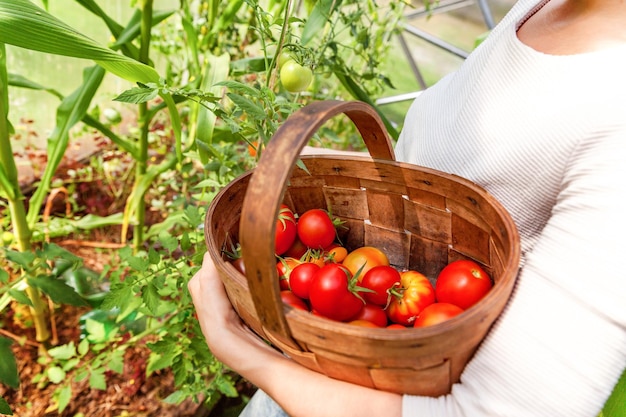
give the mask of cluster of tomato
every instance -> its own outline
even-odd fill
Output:
[[[278,273],[282,300],[287,304],[330,319],[368,327],[407,328],[434,325],[459,314],[482,299],[492,286],[491,277],[476,263],[469,260],[453,261],[440,271],[434,286],[424,274],[413,270],[399,271],[391,265],[385,253],[379,249],[371,246],[360,247],[350,251],[337,242],[335,229],[340,222],[323,209],[311,209],[298,216],[286,205],[282,205],[276,224],[275,242]]]

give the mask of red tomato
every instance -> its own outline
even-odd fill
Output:
[[[347,322],[348,324],[357,326],[366,327],[376,328],[381,327],[370,321],[366,320],[356,319],[358,320],[354,320]]]
[[[284,290],[280,292],[282,302],[294,308],[303,310],[307,311],[309,310],[308,306],[305,301],[297,296],[292,292],[288,290]]]
[[[292,210],[286,204],[281,204],[278,219],[276,220],[275,243],[275,252],[278,256],[284,254],[292,245],[296,239],[297,231],[295,216]]]
[[[429,280],[422,274],[416,271],[406,271],[401,273],[401,286],[396,288],[392,292],[393,296],[387,310],[388,317],[393,322],[408,326],[412,325],[419,314],[425,307],[435,302],[435,291]]]
[[[309,297],[312,309],[317,311],[322,316],[339,321],[346,321],[357,315],[363,307],[364,302],[358,294],[358,290],[356,287],[356,280],[352,277],[347,269],[339,264],[330,263],[323,266],[316,274],[310,288]]]
[[[386,265],[380,265],[372,268],[364,275],[361,281],[361,287],[371,290],[373,292],[364,292],[363,296],[366,301],[381,306],[387,306],[389,303],[391,298],[390,291],[393,287],[400,285],[401,277],[399,272],[393,267]]]
[[[245,265],[242,257],[239,257],[239,258],[232,260],[231,263],[241,274],[245,275]]]
[[[385,327],[388,329],[406,329],[407,327],[397,323],[392,323]]]
[[[464,310],[453,304],[436,302],[424,308],[417,318],[414,323],[414,327],[424,327],[437,324],[447,320],[450,318],[462,313]]]
[[[389,265],[389,261],[385,253],[377,248],[370,246],[364,246],[356,249],[347,254],[345,258],[341,263],[348,268],[353,276],[357,276],[360,282],[368,270],[376,266],[383,265]]]
[[[333,221],[327,211],[320,209],[310,209],[303,213],[299,218],[297,224],[297,235],[304,244],[310,248],[315,249],[323,249],[329,246],[334,242],[336,235],[336,230]]]
[[[476,262],[469,260],[459,260],[452,262],[442,269],[438,276],[436,283],[436,296],[438,302],[454,304],[465,310],[474,305],[488,293],[492,287],[492,281],[488,274]]]
[[[283,255],[285,257],[289,257],[293,258],[300,259],[306,254],[308,249],[306,245],[304,245],[300,239],[296,236],[294,242],[291,246]]]
[[[373,304],[366,303],[358,314],[350,319],[351,321],[358,320],[363,320],[368,321],[374,324],[378,327],[386,327],[388,323],[387,315],[385,311],[381,306]]]
[[[316,273],[320,270],[320,266],[316,263],[304,262],[295,267],[291,272],[289,279],[289,285],[292,292],[299,297],[308,300],[311,283]]]
[[[280,258],[276,266],[279,279],[280,289],[283,290],[289,290],[289,279],[291,272],[297,265],[301,263],[299,260],[292,258]]]

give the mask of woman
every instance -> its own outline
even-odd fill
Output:
[[[460,69],[421,94],[411,107],[396,148],[397,159],[460,175],[482,185],[511,212],[522,237],[523,265],[512,299],[449,395],[436,398],[391,394],[333,380],[301,367],[268,347],[243,326],[229,304],[209,257],[189,285],[207,341],[215,356],[263,390],[243,414],[263,416],[285,415],[264,391],[290,416],[569,416],[596,417],[626,365],[626,275],[619,270],[626,232],[622,203],[626,198],[626,80],[624,73],[626,58],[626,0],[520,0]]]

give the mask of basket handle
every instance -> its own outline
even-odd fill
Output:
[[[364,102],[326,100],[307,105],[290,115],[268,143],[252,175],[243,201],[239,235],[250,293],[260,321],[264,326],[264,330],[279,341],[298,350],[299,348],[293,339],[285,317],[284,306],[281,299],[274,250],[275,220],[286,190],[288,181],[304,147],[323,124],[330,119],[342,113],[348,116],[358,129],[373,159],[395,160],[392,146],[384,124],[374,108]]]

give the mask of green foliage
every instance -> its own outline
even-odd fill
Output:
[[[114,39],[107,46],[99,45],[28,0],[0,0],[0,42],[44,52],[91,60],[98,64],[85,68],[83,84],[66,98],[54,88],[6,71],[3,48],[0,54],[0,91],[3,103],[8,103],[8,85],[51,93],[60,99],[55,128],[48,141],[50,161],[25,213],[10,150],[11,125],[7,106],[2,105],[0,121],[0,190],[9,201],[12,235],[7,241],[0,277],[0,308],[6,308],[10,299],[42,313],[42,296],[56,303],[83,306],[94,305],[73,279],[82,267],[81,260],[54,244],[42,243],[46,238],[122,224],[121,242],[126,243],[126,233],[131,230],[135,241],[119,250],[102,275],[111,287],[101,304],[81,321],[82,340],[51,348],[39,360],[46,366],[35,382],[40,386],[56,385],[54,400],[59,413],[66,409],[73,395],[71,381],[88,380],[91,389],[106,389],[106,373],[122,373],[124,349],[143,342],[150,348],[147,374],[170,368],[177,388],[165,401],[176,404],[190,397],[213,403],[218,396],[237,396],[236,377],[210,354],[195,316],[187,284],[200,266],[204,249],[203,223],[206,207],[223,186],[256,164],[266,143],[289,115],[308,102],[332,98],[362,100],[374,104],[374,98],[393,83],[380,70],[402,12],[403,2],[390,2],[383,12],[375,0],[298,2],[289,0],[180,0],[178,10],[152,10],[152,0],[131,3],[134,13],[124,25],[106,14],[95,0],[75,0],[86,12],[98,17]],[[72,218],[55,217],[42,224],[40,211],[75,128],[95,128],[110,139],[129,164],[123,178],[108,173],[103,161],[94,159],[89,171],[77,174],[99,178],[110,197],[122,201],[123,211],[103,217],[85,215]],[[136,84],[115,97],[135,113],[136,125],[126,133],[114,132],[111,121],[91,106],[94,97],[107,71]],[[282,88],[276,59],[283,50],[315,73],[312,85],[305,91],[294,95]],[[338,148],[364,148],[359,136],[348,120],[334,120],[318,132],[316,144]],[[160,211],[162,221],[146,225],[144,217],[148,211]],[[11,371],[1,368],[0,381],[12,386]],[[9,409],[0,397],[0,413]],[[249,144],[258,150],[254,156],[247,152]],[[396,138],[395,128],[387,122],[390,134]],[[71,179],[63,185],[76,192]]]

